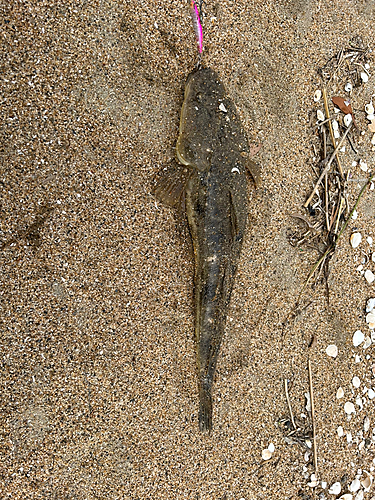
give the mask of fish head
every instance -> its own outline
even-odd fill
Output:
[[[224,88],[216,72],[208,68],[203,68],[194,71],[188,76],[185,88],[184,100],[181,112],[179,135],[176,147],[177,158],[182,164],[197,168],[200,172],[210,169],[212,155],[215,149],[218,145],[218,133],[222,118],[222,114],[219,109],[220,102],[224,99]]]

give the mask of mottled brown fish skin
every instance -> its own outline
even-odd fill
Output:
[[[247,218],[247,180],[246,171],[249,167],[244,159],[243,152],[248,150],[247,137],[243,134],[233,103],[225,97],[224,88],[216,72],[210,69],[200,69],[191,73],[187,79],[184,102],[181,113],[180,132],[176,148],[178,160],[191,169],[186,187],[185,198],[185,206],[194,249],[195,263],[195,304],[196,312],[195,325],[200,406],[199,413],[199,426],[201,431],[212,431],[212,386],[219,351],[224,331],[228,308],[240,254]]]

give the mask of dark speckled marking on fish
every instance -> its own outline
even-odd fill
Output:
[[[181,113],[179,137],[176,146],[177,158],[185,168],[162,179],[155,191],[158,197],[172,206],[181,205],[185,208],[194,248],[195,264],[195,300],[196,316],[195,323],[200,407],[199,412],[199,426],[201,431],[210,431],[212,427],[212,401],[211,392],[218,354],[224,331],[228,307],[238,263],[247,219],[247,189],[246,170],[256,177],[256,164],[245,158],[248,151],[247,139],[242,130],[234,105],[225,95],[224,88],[216,72],[210,69],[199,69],[193,71],[187,78],[184,101]]]

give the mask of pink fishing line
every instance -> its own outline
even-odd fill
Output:
[[[194,1],[195,0],[191,0],[191,15],[194,29],[198,45],[199,51],[199,53],[202,53],[203,47],[203,32],[199,14],[198,9]]]

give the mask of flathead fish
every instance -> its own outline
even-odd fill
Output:
[[[224,87],[215,71],[207,68],[193,70],[187,78],[180,122],[179,136],[176,147],[177,158],[184,167],[162,179],[155,190],[157,196],[170,205],[180,205],[185,209],[193,245],[195,261],[195,326],[199,396],[199,427],[201,431],[212,431],[212,387],[217,360],[224,331],[228,308],[241,250],[247,219],[248,204],[247,193],[247,171],[257,180],[257,167],[250,159],[247,139],[243,132],[233,102],[226,97]]]

